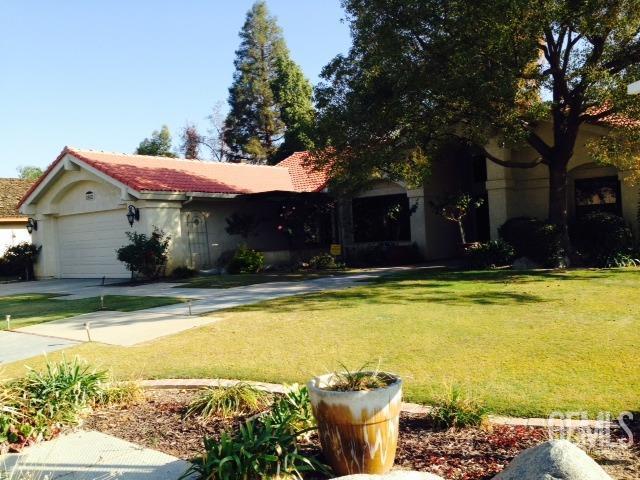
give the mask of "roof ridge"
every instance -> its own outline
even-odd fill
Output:
[[[248,167],[287,168],[276,165],[269,165],[245,163],[211,161],[195,159],[188,159],[180,157],[170,157],[149,155],[145,155],[134,153],[130,154],[128,153],[91,149],[84,149],[68,146],[70,147],[66,147],[69,153],[76,153],[81,155],[84,153],[98,153],[117,156],[134,157],[142,157],[152,159],[171,160],[196,163],[201,164],[205,163],[215,165],[230,165]]]

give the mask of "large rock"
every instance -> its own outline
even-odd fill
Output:
[[[342,480],[444,480],[442,477],[429,473],[424,472],[396,470],[383,475],[379,475],[357,474],[340,477],[336,477]]]
[[[493,480],[612,480],[610,476],[592,459],[582,450],[572,443],[566,440],[553,440],[525,450],[512,461],[503,472],[495,476]]]

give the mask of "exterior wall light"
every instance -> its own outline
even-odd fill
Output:
[[[30,217],[29,216],[26,226],[26,228],[29,234],[32,234],[33,231],[37,231],[37,222],[34,218]]]
[[[139,221],[140,217],[140,213],[138,208],[137,208],[133,205],[129,205],[127,211],[126,217],[130,226],[132,227],[135,221]]]

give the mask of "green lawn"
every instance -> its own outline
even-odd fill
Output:
[[[100,298],[96,297],[75,300],[55,299],[56,295],[36,294],[21,294],[23,295],[4,296],[0,297],[0,330],[5,330],[7,326],[5,319],[5,315],[11,315],[11,328],[14,329],[40,323],[97,311],[101,309]],[[117,296],[106,295],[104,299],[105,310],[131,311],[179,303],[182,299],[170,297],[151,297]]]
[[[357,270],[337,270],[335,271],[310,271],[287,273],[270,273],[242,274],[230,275],[232,274],[218,275],[200,276],[190,279],[184,281],[188,283],[178,285],[181,287],[204,288],[230,288],[270,282],[290,282],[308,280],[330,276],[341,275],[357,272]]]
[[[101,366],[110,367],[119,378],[162,377],[220,377],[282,382],[303,382],[311,376],[337,368],[340,362],[352,368],[371,362],[405,377],[407,400],[428,403],[451,383],[464,387],[495,413],[533,416],[560,410],[599,412],[640,411],[640,269],[523,273],[503,271],[471,272],[443,272],[425,271],[380,279],[373,284],[345,290],[277,300],[215,314],[221,322],[129,349],[87,343],[69,350]],[[16,375],[24,369],[16,364],[5,367],[6,375]]]

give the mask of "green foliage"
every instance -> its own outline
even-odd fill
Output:
[[[535,262],[545,267],[552,268],[562,266],[563,258],[566,254],[562,245],[562,236],[557,227],[553,225],[545,223],[533,217],[514,217],[503,224],[499,229],[499,234],[502,239],[513,247],[517,257],[526,257]]]
[[[486,422],[487,418],[487,410],[482,406],[471,396],[465,393],[461,388],[454,386],[450,386],[445,394],[439,397],[436,401],[430,416],[437,425],[444,428],[462,428],[472,426],[479,426]]]
[[[163,125],[159,131],[153,131],[150,138],[145,138],[138,146],[135,153],[141,155],[172,157],[177,157],[172,151],[172,141],[171,134],[167,126]]]
[[[143,233],[131,232],[125,232],[130,242],[129,244],[121,247],[117,250],[117,259],[126,264],[126,269],[132,272],[132,277],[139,276],[146,278],[157,278],[161,273],[168,259],[168,251],[170,239],[162,230],[154,227],[153,233],[149,236]]]
[[[242,382],[230,387],[214,387],[203,390],[199,396],[192,402],[187,411],[188,416],[199,416],[205,420],[211,419],[216,416],[226,418],[242,415],[249,415],[257,413],[265,409],[271,400],[271,395],[252,386]]]
[[[231,259],[227,266],[227,271],[232,274],[247,273],[256,273],[260,271],[264,268],[264,254],[255,250],[249,248],[243,245],[238,248]]]
[[[312,257],[309,261],[309,267],[315,270],[324,270],[335,269],[340,266],[336,263],[335,257],[328,253],[323,253]]]
[[[638,170],[640,97],[626,95],[626,85],[640,77],[640,44],[636,35],[640,26],[640,1],[634,0],[576,2],[567,0],[385,0],[375,1],[347,0],[343,3],[353,39],[349,54],[336,56],[323,70],[321,83],[316,89],[319,131],[318,149],[329,147],[324,163],[331,166],[333,175],[361,185],[374,177],[399,178],[421,183],[432,162],[453,160],[441,151],[455,137],[493,161],[502,161],[485,148],[493,137],[500,146],[532,149],[537,157],[524,163],[501,162],[506,167],[530,167],[540,164],[550,168],[549,220],[560,227],[564,237],[567,220],[567,166],[575,151],[585,124],[601,121],[612,114],[634,120],[591,142],[605,145],[587,145],[599,161]],[[540,119],[548,119],[554,134],[549,138],[539,134]],[[530,193],[522,191],[524,203]]]
[[[67,425],[77,424],[81,414],[102,396],[107,374],[103,371],[96,371],[77,359],[70,362],[64,359],[59,363],[48,362],[44,370],[40,371],[30,369],[25,377],[6,383],[0,383],[0,445],[7,442],[18,449],[31,441],[50,437]]]
[[[189,267],[185,266],[179,266],[174,269],[171,273],[171,277],[175,279],[186,279],[195,277],[198,273],[198,271]]]
[[[42,248],[31,243],[23,242],[9,247],[5,252],[0,263],[0,270],[3,275],[11,276],[15,275],[20,276],[25,280],[30,280],[34,278],[34,264]]]
[[[252,419],[240,426],[239,432],[235,435],[226,432],[222,433],[219,441],[211,438],[204,438],[205,453],[182,478],[186,478],[194,473],[203,479],[230,480],[242,480],[288,477],[301,478],[303,473],[310,472],[329,473],[329,468],[313,457],[306,456],[300,451],[297,440],[298,432],[292,433],[288,423],[275,423],[268,415],[263,418]]]
[[[36,180],[45,172],[41,168],[34,166],[20,166],[16,168],[20,179],[27,180]]]
[[[475,243],[466,248],[465,253],[465,262],[468,268],[475,269],[482,269],[493,268],[510,265],[515,257],[515,251],[513,247],[502,239],[481,243]]]
[[[330,382],[326,389],[333,391],[366,391],[386,387],[395,381],[392,377],[378,370],[371,371],[367,369],[368,365],[364,365],[357,370],[351,371],[342,364],[342,371],[334,372]]]
[[[101,390],[95,400],[96,404],[112,406],[131,405],[138,403],[144,399],[144,393],[140,385],[135,382],[123,382],[121,383],[113,384]]]
[[[240,213],[234,212],[233,214],[225,219],[227,224],[225,231],[230,235],[239,235],[246,240],[250,236],[255,233],[260,223],[256,216],[250,213]]]
[[[258,1],[252,7],[240,32],[241,44],[236,53],[234,78],[228,99],[230,110],[225,122],[225,140],[230,150],[229,155],[233,161],[244,160],[255,163],[274,162],[298,149],[308,149],[311,145],[311,128],[313,124],[312,88],[300,69],[291,59],[280,29],[274,17],[270,16],[265,1]],[[285,140],[279,144],[283,136]]]
[[[288,424],[293,432],[303,432],[313,430],[316,426],[316,421],[312,409],[308,389],[297,385],[292,385],[287,388],[285,394],[281,397],[277,397],[272,406],[269,414],[274,424]]]
[[[584,260],[588,265],[597,267],[614,266],[625,266],[628,262],[624,259],[633,259],[634,247],[634,241],[633,232],[624,219],[620,216],[605,212],[592,212],[577,220],[572,226],[571,231],[572,242],[577,253],[581,255]]]
[[[449,195],[437,201],[430,203],[435,213],[449,221],[456,223],[458,226],[462,244],[466,244],[466,238],[463,221],[466,216],[474,209],[479,208],[485,201],[481,198],[474,198],[470,195],[466,193],[458,193],[453,195]]]

